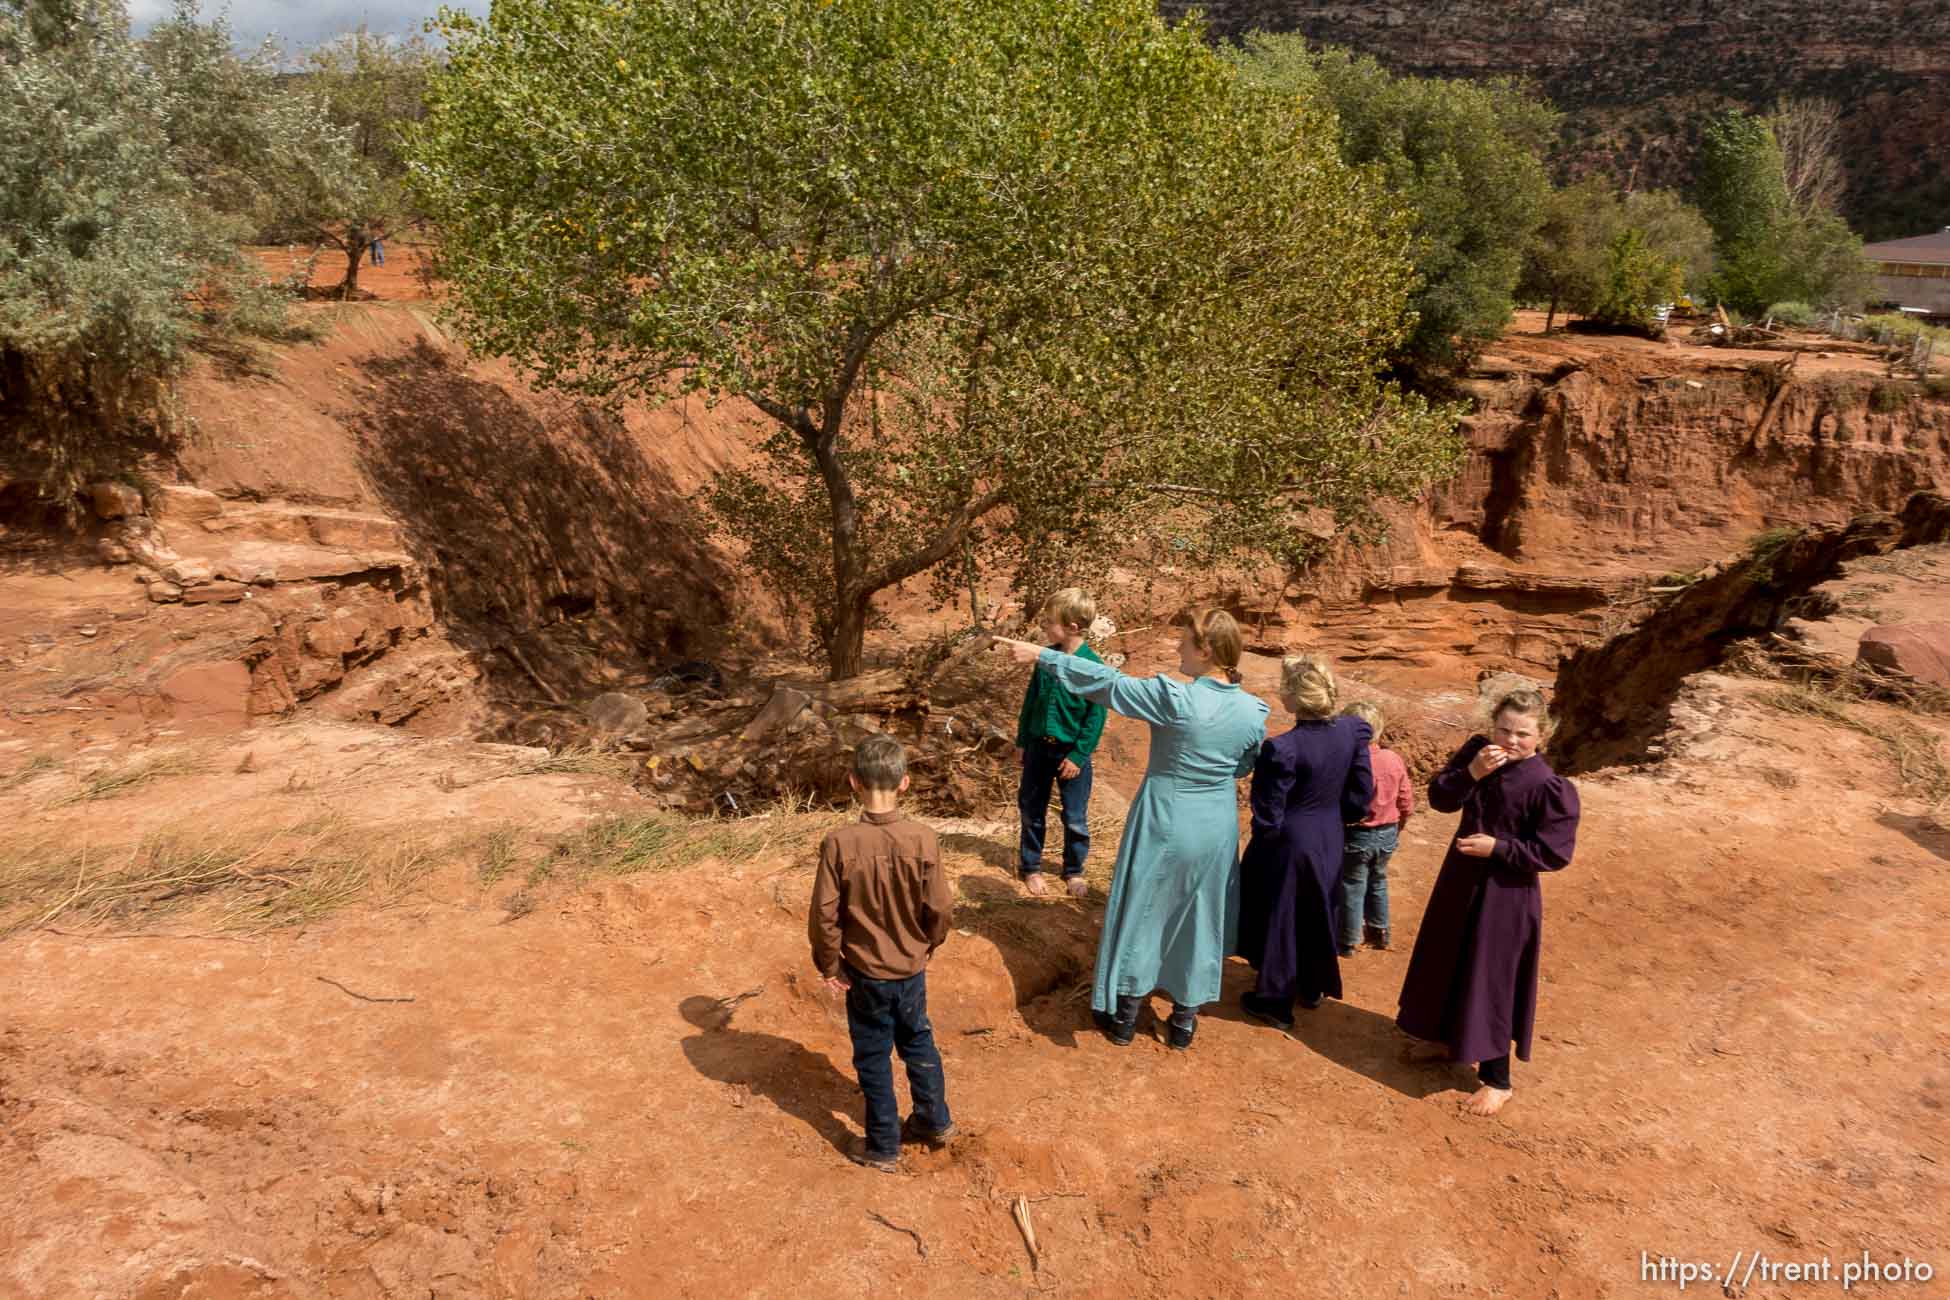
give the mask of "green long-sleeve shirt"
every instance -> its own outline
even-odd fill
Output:
[[[1040,665],[1033,673],[1027,688],[1019,719],[1016,744],[1024,748],[1047,739],[1070,746],[1067,757],[1079,764],[1090,757],[1099,742],[1106,720],[1106,709],[1101,705],[1090,703],[1064,689]],[[1100,663],[1102,658],[1085,642],[1076,652],[1076,657]]]

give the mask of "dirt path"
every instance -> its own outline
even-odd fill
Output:
[[[858,1123],[843,1014],[817,991],[803,956],[807,855],[797,850],[564,892],[516,922],[464,880],[438,880],[409,904],[243,941],[29,935],[0,945],[9,1012],[0,1039],[0,1294],[41,1297],[949,1295],[1199,1296],[1241,1294],[1591,1297],[1670,1293],[1640,1279],[1640,1252],[1722,1260],[1758,1249],[1782,1259],[1905,1256],[1949,1267],[1949,962],[1934,923],[1950,906],[1950,841],[1889,795],[1886,762],[1870,739],[1756,707],[1757,684],[1711,679],[1691,706],[1713,720],[1691,753],[1662,772],[1586,782],[1586,831],[1575,866],[1549,883],[1540,1043],[1503,1118],[1477,1122],[1459,1112],[1468,1077],[1404,1065],[1389,1017],[1449,818],[1420,821],[1393,871],[1398,949],[1353,960],[1347,1001],[1307,1016],[1291,1040],[1215,1007],[1185,1057],[1147,1035],[1121,1052],[1090,1031],[1076,989],[1100,905],[1020,903],[1007,881],[1006,827],[950,827],[963,909],[930,983],[961,1139],[890,1178],[849,1167],[837,1150]],[[1033,1268],[1009,1211],[1027,1195],[1044,1257]],[[1806,1294],[1806,1288],[1754,1285],[1748,1296]],[[1942,1294],[1918,1285],[1865,1294]]]

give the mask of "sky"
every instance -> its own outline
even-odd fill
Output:
[[[207,19],[226,10],[239,47],[252,49],[267,35],[275,35],[288,47],[308,47],[355,28],[363,21],[375,33],[411,34],[420,30],[422,23],[436,12],[443,0],[226,0],[201,0],[201,16]],[[130,0],[129,9],[134,29],[139,34],[172,11],[172,0]],[[450,7],[484,14],[488,7],[487,0],[446,0]]]

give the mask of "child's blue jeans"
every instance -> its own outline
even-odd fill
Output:
[[[947,1129],[951,1116],[945,1100],[944,1072],[927,1013],[925,970],[903,980],[874,980],[845,967],[851,985],[846,998],[848,1023],[854,1050],[854,1067],[865,1098],[866,1145],[869,1155],[896,1158],[900,1150],[901,1122],[889,1051],[897,1051],[906,1068],[916,1126],[930,1133]]]
[[[1398,825],[1349,828],[1346,837],[1339,900],[1339,944],[1342,949],[1357,947],[1361,939],[1363,921],[1386,934],[1389,927],[1387,865],[1398,844]]]
[[[1018,796],[1020,823],[1020,873],[1024,875],[1040,871],[1052,784],[1056,787],[1060,798],[1064,835],[1062,876],[1066,879],[1082,875],[1090,841],[1087,813],[1093,778],[1089,756],[1079,761],[1079,775],[1066,781],[1058,778],[1058,768],[1068,757],[1067,745],[1034,740],[1026,747]]]

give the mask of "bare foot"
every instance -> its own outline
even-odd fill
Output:
[[[1037,896],[1047,896],[1050,891],[1041,871],[1026,876],[1024,880],[1024,886],[1028,893]]]
[[[1067,886],[1068,892],[1072,897],[1081,899],[1087,896],[1089,888],[1087,881],[1081,876],[1076,876],[1069,879]]]
[[[1466,1110],[1473,1115],[1486,1117],[1496,1115],[1512,1096],[1512,1090],[1495,1088],[1485,1085],[1477,1090],[1468,1101]]]

